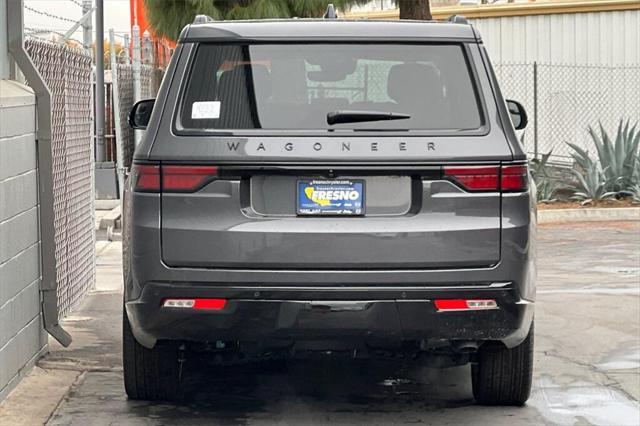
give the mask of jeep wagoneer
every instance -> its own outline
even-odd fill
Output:
[[[391,353],[417,359],[439,359],[442,365],[472,364],[473,393],[478,403],[516,405],[526,402],[531,388],[535,286],[534,247],[535,219],[525,153],[514,132],[526,125],[526,114],[518,102],[504,101],[479,33],[460,16],[445,22],[387,21],[355,21],[331,19],[216,22],[201,16],[184,29],[156,99],[138,102],[129,118],[134,127],[147,129],[135,155],[124,198],[124,372],[127,395],[133,399],[172,399],[179,395],[183,367],[195,353],[225,363],[275,356],[294,357],[316,353],[341,353],[356,357],[376,357]]]

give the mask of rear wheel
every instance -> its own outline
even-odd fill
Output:
[[[179,398],[180,392],[180,369],[177,344],[162,342],[158,342],[153,349],[146,348],[138,343],[132,333],[131,328],[126,312],[123,312],[123,364],[125,388],[128,398],[136,400],[174,400]]]
[[[532,383],[534,336],[534,327],[532,323],[528,336],[520,345],[510,349],[499,343],[489,342],[479,348],[477,364],[472,365],[472,381],[474,397],[479,404],[488,405],[512,405],[519,406],[524,404],[529,397]]]

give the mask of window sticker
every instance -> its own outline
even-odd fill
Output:
[[[218,119],[220,116],[221,101],[202,101],[200,102],[195,102],[192,104],[192,108],[191,119]]]

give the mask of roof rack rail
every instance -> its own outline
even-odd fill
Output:
[[[197,15],[196,15],[194,19],[193,24],[201,24],[214,22],[214,19],[207,15],[201,14]]]
[[[458,24],[463,24],[468,25],[469,23],[465,16],[459,15],[453,15],[448,18],[447,17],[447,21]]]
[[[323,16],[324,19],[337,19],[338,17],[335,10],[334,4],[330,3],[331,4],[328,4],[325,14]]]

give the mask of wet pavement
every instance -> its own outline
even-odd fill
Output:
[[[469,366],[443,369],[430,369],[399,361],[359,361],[336,359],[290,362],[275,362],[215,369],[196,360],[190,363],[186,376],[187,403],[165,404],[128,401],[124,393],[120,361],[120,309],[121,305],[119,243],[99,243],[97,288],[65,325],[75,338],[72,348],[64,349],[52,343],[51,353],[38,364],[46,371],[64,369],[78,372],[74,384],[48,420],[53,425],[253,424],[472,424],[476,425],[551,424],[640,425],[640,222],[549,225],[540,227],[538,242],[539,263],[534,388],[530,402],[523,408],[485,407],[473,405]]]

